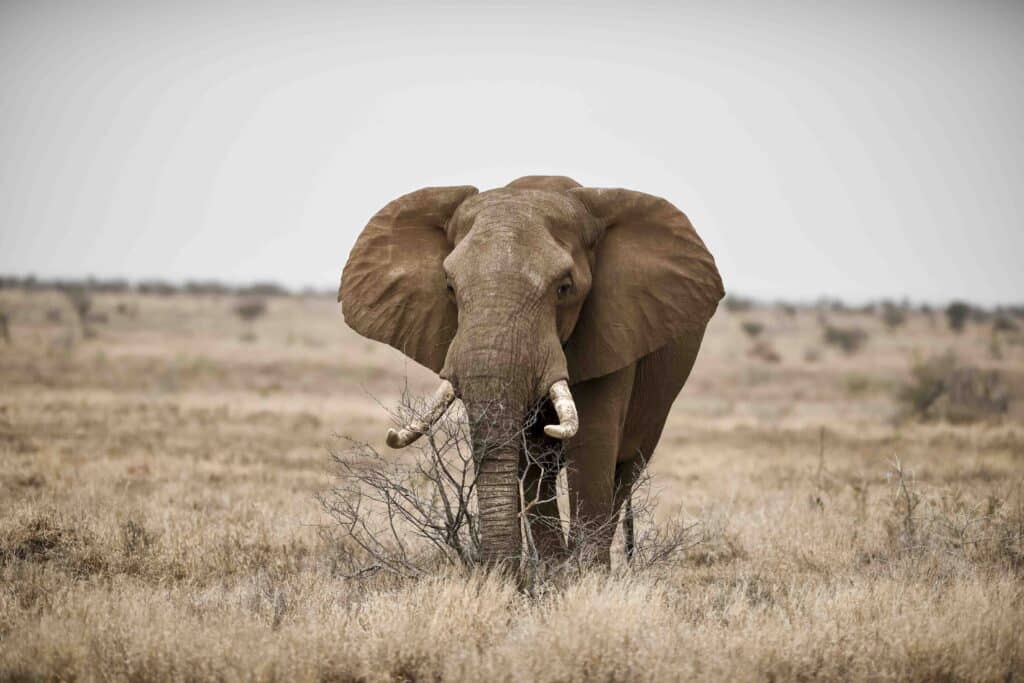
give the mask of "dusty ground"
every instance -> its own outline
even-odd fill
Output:
[[[233,298],[96,295],[93,308],[109,318],[84,340],[66,299],[55,293],[2,290],[0,304],[10,317],[11,343],[0,342],[0,679],[324,679],[607,680],[873,678],[1007,680],[1024,675],[1024,397],[1003,416],[967,425],[896,420],[895,392],[915,360],[952,348],[966,362],[999,370],[1019,395],[1024,362],[1020,333],[1003,333],[994,345],[989,323],[956,335],[919,313],[893,332],[871,315],[828,315],[836,324],[862,326],[870,336],[864,348],[851,356],[823,345],[817,312],[803,308],[794,316],[773,308],[716,315],[690,382],[677,402],[653,465],[659,520],[679,511],[697,524],[700,542],[675,563],[642,573],[619,568],[527,597],[499,579],[450,571],[419,581],[345,579],[337,570],[337,553],[317,531],[328,520],[313,497],[332,483],[327,451],[335,432],[382,443],[387,416],[376,400],[393,406],[407,374],[414,390],[431,386],[429,374],[346,329],[330,299],[274,298],[266,316],[248,325],[232,315]],[[781,362],[752,358],[741,323],[760,320]],[[892,467],[898,458],[907,473],[902,489]]]

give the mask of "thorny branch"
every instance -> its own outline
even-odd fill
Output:
[[[613,536],[617,517],[582,529],[578,523],[566,539],[568,501],[564,485],[546,488],[537,482],[555,479],[566,467],[562,442],[546,437],[537,427],[543,405],[531,411],[521,428],[501,442],[488,444],[474,452],[471,436],[474,426],[457,402],[419,441],[403,451],[382,453],[368,443],[341,436],[341,446],[329,449],[337,474],[335,486],[317,496],[320,503],[337,524],[323,529],[337,544],[345,576],[360,577],[382,572],[403,576],[420,576],[442,565],[475,567],[481,557],[475,474],[479,459],[515,440],[522,454],[519,469],[520,522],[523,544],[519,573],[532,585],[570,569],[578,571],[590,563],[596,543]],[[640,569],[671,561],[701,541],[696,524],[677,521],[659,528],[650,523],[654,506],[649,474],[644,472],[633,489],[633,516],[642,521],[643,530],[637,539],[632,566]],[[393,418],[404,423],[423,414],[427,402],[405,390]],[[554,530],[563,543],[557,557],[543,557],[535,537],[535,530]],[[561,511],[556,515],[541,515],[542,508],[550,509],[561,496]],[[491,412],[485,407],[473,420],[478,424],[486,422]]]

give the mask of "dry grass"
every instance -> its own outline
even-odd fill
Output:
[[[384,576],[347,580],[339,550],[318,531],[328,520],[313,496],[333,484],[327,453],[335,432],[379,443],[388,417],[371,396],[394,406],[407,373],[414,390],[430,387],[433,379],[392,352],[345,331],[334,304],[324,299],[274,299],[259,323],[259,337],[246,342],[231,298],[94,294],[93,309],[109,318],[84,339],[74,314],[48,315],[70,304],[57,293],[2,291],[0,305],[9,315],[11,342],[0,350],[0,679],[615,680],[872,678],[1007,680],[1024,672],[1024,406],[1016,399],[998,419],[969,424],[898,421],[896,390],[917,360],[952,350],[965,364],[1000,372],[1012,394],[1021,396],[1024,348],[1011,330],[994,358],[987,327],[972,324],[956,335],[941,320],[914,313],[889,332],[877,315],[844,314],[842,324],[866,329],[872,342],[855,355],[824,346],[814,312],[759,309],[718,313],[693,376],[674,409],[652,468],[661,522],[681,511],[700,539],[675,562],[639,572],[617,567],[526,594],[500,578],[449,568],[416,580]],[[738,319],[759,321],[781,360],[771,365],[751,356]]]

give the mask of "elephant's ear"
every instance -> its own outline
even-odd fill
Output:
[[[691,333],[702,333],[725,292],[713,258],[685,215],[668,201],[643,193],[620,189],[579,188],[570,190],[606,228],[595,248],[592,286],[573,333],[565,346],[570,378],[573,383],[614,372],[671,341]]]
[[[437,372],[442,368],[449,345],[457,327],[457,309],[446,294],[442,263],[451,248],[445,233],[446,224],[459,205],[467,198],[477,193],[477,188],[468,186],[421,189],[393,200],[377,213],[364,228],[351,251],[343,271],[338,296],[346,322],[358,333],[393,346],[417,362]]]
[[[536,175],[521,177],[509,183],[506,187],[512,188],[525,189],[546,190],[560,192],[565,192],[571,189],[582,187],[579,183],[573,179],[566,176],[549,176]]]

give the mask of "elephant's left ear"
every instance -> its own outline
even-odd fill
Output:
[[[592,286],[573,333],[565,347],[570,379],[574,383],[611,373],[676,339],[692,334],[701,335],[725,292],[713,258],[684,213],[664,199],[635,191],[620,189],[577,188],[569,190],[606,228],[596,247]]]

